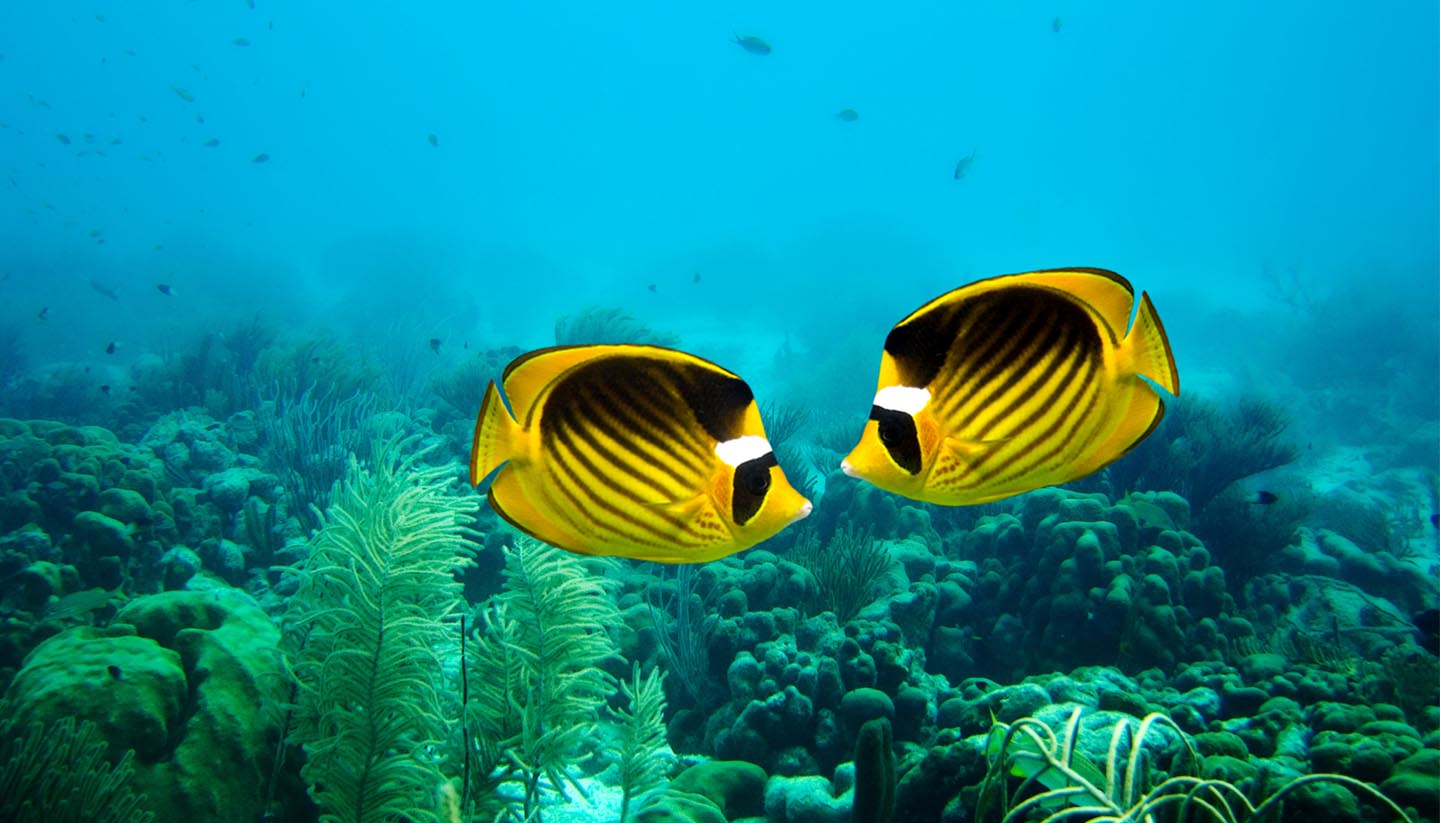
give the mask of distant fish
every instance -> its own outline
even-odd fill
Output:
[[[737,375],[690,354],[649,346],[600,345],[543,349],[518,358],[505,369],[503,398],[495,382],[488,385],[477,421],[469,465],[472,486],[495,474],[486,497],[500,517],[549,544],[577,553],[621,556],[667,563],[699,563],[733,554],[772,536],[810,513],[812,505],[788,483],[766,438],[759,410],[749,386]]]
[[[261,153],[252,158],[251,162],[254,163],[259,164],[268,162],[271,159],[267,153]]]
[[[427,139],[430,145],[438,148],[439,144],[438,137],[435,133],[431,133],[427,135]]]
[[[203,143],[203,147],[212,148],[220,146],[220,140],[217,138],[211,138]]]
[[[1055,34],[1061,32],[1063,25],[1063,21],[1061,17],[1057,16],[1052,20],[1052,30]]]
[[[693,274],[693,283],[698,285],[701,281],[701,275],[698,271]]]
[[[953,174],[953,180],[960,180],[964,178],[968,172],[976,156],[976,151],[972,149],[972,152],[959,160],[956,165]]]
[[[66,134],[62,133],[56,133],[55,138],[63,145],[70,145],[72,141]]]
[[[771,54],[772,48],[768,42],[758,36],[752,35],[739,36],[738,34],[734,36],[734,42],[747,52],[754,55],[763,56],[767,56]]]
[[[48,307],[44,307],[37,313],[37,319],[42,320],[46,320],[48,313]]]
[[[156,286],[158,291],[164,295],[169,296],[173,296],[174,292],[169,284],[161,283]]]
[[[110,341],[105,350],[106,354],[111,355],[115,354],[116,350],[116,342]]]
[[[1432,655],[1440,656],[1440,610],[1432,608],[1413,615],[1411,621],[1418,633],[1421,646],[1429,651]]]
[[[1098,268],[1031,272],[990,278],[964,285],[930,301],[897,323],[885,340],[872,408],[859,442],[840,465],[844,473],[910,499],[946,505],[983,504],[1088,476],[1125,455],[1151,433],[1164,414],[1164,401],[1156,387],[1178,396],[1178,373],[1165,332],[1151,300],[1118,274]]]
[[[247,47],[251,45],[251,41],[246,38],[242,37],[238,37],[231,42],[236,46],[243,47]]]
[[[186,102],[194,102],[194,97],[191,92],[184,88],[172,86],[172,91],[181,99]]]
[[[441,340],[437,338],[432,338],[428,340],[431,351],[438,355],[440,352]]]
[[[1261,490],[1256,493],[1250,502],[1259,505],[1272,505],[1278,501],[1278,496],[1272,492]]]
[[[647,285],[647,290],[652,293],[657,292],[657,284],[651,283]]]
[[[107,384],[102,384],[99,388],[101,392],[107,396],[111,395],[111,386]]]
[[[105,297],[109,299],[118,301],[118,292],[112,287],[91,278],[90,283],[93,290]]]
[[[1134,514],[1142,527],[1149,528],[1157,528],[1163,530],[1174,530],[1176,525],[1168,512],[1153,502],[1131,494],[1117,503],[1126,507]]]
[[[204,125],[206,121],[203,114],[197,114],[195,118],[195,122],[200,125]]]
[[[836,118],[844,122],[856,122],[859,118],[859,113],[852,108],[845,108],[835,114]]]

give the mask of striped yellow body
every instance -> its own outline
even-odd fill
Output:
[[[1122,277],[1102,270],[1080,269],[1011,275],[980,281],[945,294],[903,319],[886,340],[875,407],[859,444],[843,464],[847,472],[907,497],[947,505],[980,504],[1083,477],[1118,459],[1154,429],[1164,412],[1161,398],[1141,374],[1178,394],[1178,380],[1164,332],[1147,297],[1142,294],[1135,325],[1126,333],[1135,293]]]
[[[544,350],[525,356],[509,367],[503,383],[516,417],[506,415],[495,386],[490,387],[478,421],[470,477],[475,484],[503,464],[488,493],[494,509],[517,527],[551,544],[579,553],[623,556],[667,562],[700,562],[731,554],[768,537],[809,511],[809,504],[787,482],[764,441],[760,414],[748,387],[736,376],[692,355],[652,347],[592,346]],[[734,441],[753,451],[731,465],[716,447]]]

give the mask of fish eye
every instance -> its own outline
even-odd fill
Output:
[[[750,521],[762,508],[772,484],[771,467],[779,465],[772,451],[763,455],[744,462],[735,468],[732,492],[732,518],[737,525],[743,525]]]
[[[748,472],[745,481],[747,490],[750,494],[758,496],[765,494],[769,489],[771,485],[771,475],[767,467],[763,472]]]
[[[910,414],[874,406],[869,417],[877,422],[878,436],[882,445],[896,465],[909,474],[915,475],[921,472],[923,461],[917,431],[914,419]]]

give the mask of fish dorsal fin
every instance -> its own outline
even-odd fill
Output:
[[[1100,316],[1111,331],[1113,342],[1125,337],[1135,299],[1135,292],[1128,280],[1115,272],[1096,268],[1046,270],[1007,276],[1012,283],[1025,283],[1061,291],[1078,299]]]
[[[502,376],[502,387],[515,419],[525,426],[537,401],[548,385],[567,370],[607,353],[613,346],[560,346],[535,350],[525,354],[511,362]]]

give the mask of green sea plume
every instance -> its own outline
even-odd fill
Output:
[[[1036,717],[1024,717],[1010,724],[996,723],[985,745],[988,764],[974,820],[979,821],[998,819],[1005,823],[1036,821],[1048,823],[1071,820],[1152,821],[1160,812],[1182,821],[1233,823],[1263,820],[1299,790],[1327,783],[1379,804],[1398,822],[1412,820],[1392,801],[1367,783],[1340,774],[1322,773],[1295,776],[1258,803],[1234,783],[1215,777],[1205,777],[1200,756],[1190,738],[1169,718],[1154,712],[1137,721],[1128,717],[1113,725],[1103,767],[1079,753],[1082,709],[1076,708],[1058,731]],[[1181,766],[1187,760],[1197,774],[1176,773],[1152,778],[1146,744],[1149,734],[1164,726],[1182,741],[1185,756],[1172,765]]]
[[[473,769],[469,796],[492,801],[496,784],[517,781],[523,790],[519,808],[496,809],[471,801],[484,819],[536,820],[545,798],[569,789],[583,793],[567,768],[597,736],[600,709],[615,690],[614,681],[598,665],[617,651],[606,629],[621,621],[604,577],[586,566],[605,561],[587,560],[524,536],[506,550],[506,589],[485,612],[482,629],[468,660],[470,691],[467,720],[475,737],[479,763]]]
[[[114,765],[106,761],[107,744],[94,723],[67,716],[49,724],[34,721],[27,731],[18,727],[11,704],[0,699],[0,819],[20,823],[150,823],[155,815],[145,809],[145,797],[132,791],[134,750],[127,750]]]
[[[454,645],[456,634],[448,622],[464,604],[454,570],[468,564],[468,525],[478,506],[475,496],[450,494],[457,472],[454,466],[427,467],[413,437],[377,442],[369,468],[351,457],[348,471],[334,493],[322,527],[314,538],[286,619],[290,661],[300,688],[291,740],[303,745],[309,758],[301,772],[325,822],[366,823],[404,819],[418,823],[441,820],[440,805],[452,792],[442,768],[446,741],[455,723],[442,712],[442,695],[454,691],[443,682],[442,651]]]

